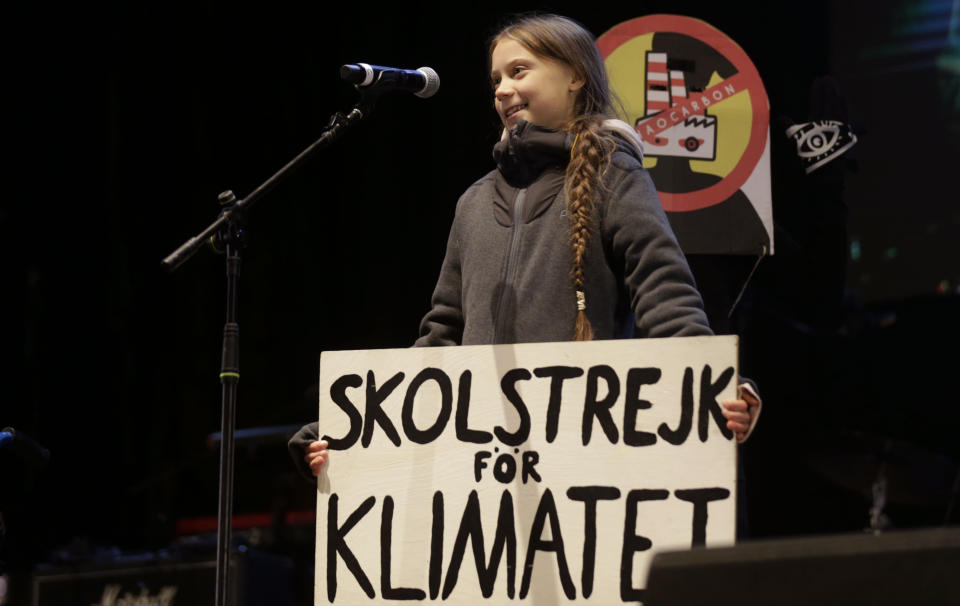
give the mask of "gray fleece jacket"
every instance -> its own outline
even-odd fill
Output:
[[[568,341],[572,339],[577,308],[571,277],[570,221],[566,214],[563,180],[572,142],[569,134],[522,122],[493,149],[498,167],[472,185],[459,200],[431,307],[421,322],[417,346]],[[642,166],[639,152],[616,132],[610,133],[617,143],[603,180],[604,190],[594,209],[594,224],[585,259],[586,311],[597,339],[712,335],[695,282],[665,215],[650,176]],[[307,478],[313,479],[303,458],[307,444],[320,438],[317,423],[308,424],[295,434],[287,445],[298,470]]]
[[[569,134],[523,122],[493,149],[498,167],[472,185],[459,200],[431,308],[422,321],[417,346],[566,341],[572,338],[577,307],[571,276],[570,223],[562,184],[572,141]],[[601,199],[594,207],[594,220],[585,260],[586,310],[597,339],[712,335],[698,290],[657,197],[656,190],[634,147],[612,132],[616,145],[603,180]]]

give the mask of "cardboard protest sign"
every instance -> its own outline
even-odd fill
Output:
[[[733,543],[735,527],[736,448],[718,402],[736,397],[736,336],[586,342],[326,352],[321,355],[319,427],[332,452],[318,483],[315,603],[367,604],[399,600],[449,600],[457,604],[536,603],[614,603],[640,600],[650,558],[654,550]]]

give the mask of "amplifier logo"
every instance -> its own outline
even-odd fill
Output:
[[[173,606],[177,588],[173,586],[165,586],[155,595],[151,595],[146,587],[141,588],[140,593],[136,595],[126,591],[123,596],[119,596],[123,588],[119,585],[106,585],[100,601],[90,606]]]

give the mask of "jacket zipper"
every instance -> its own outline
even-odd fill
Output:
[[[495,320],[494,345],[502,342],[506,319],[504,313],[504,307],[508,293],[512,290],[512,285],[516,268],[519,251],[519,240],[518,233],[522,220],[522,211],[526,193],[526,188],[518,190],[514,205],[511,229],[510,242],[507,264],[504,277],[504,284],[497,307],[497,315]]]

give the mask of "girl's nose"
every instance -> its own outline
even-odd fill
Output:
[[[512,86],[505,80],[497,84],[495,88],[495,99],[502,99],[510,96],[513,92]]]

